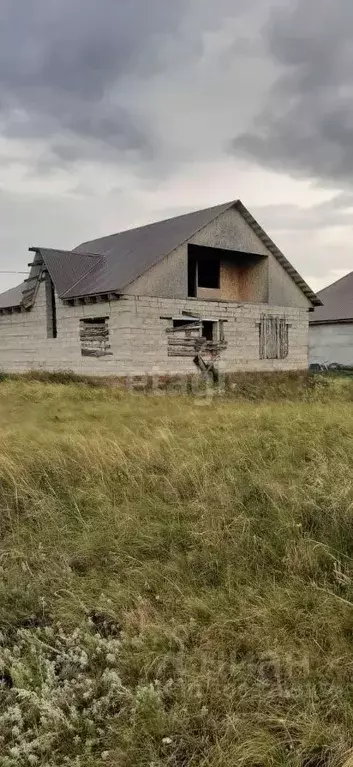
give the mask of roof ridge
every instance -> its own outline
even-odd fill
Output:
[[[41,247],[37,246],[33,246],[27,249],[31,252],[36,252],[44,250],[53,253],[66,253],[64,254],[73,253],[79,256],[85,256],[95,258],[103,258],[102,254],[94,253],[83,252],[79,252],[74,249],[69,249],[49,248],[41,246]]]
[[[100,239],[108,240],[119,235],[126,234],[130,232],[148,228],[157,225],[165,223],[198,213],[206,212],[206,211],[227,206],[231,206],[237,203],[239,200],[234,200],[227,203],[220,203],[216,205],[200,209],[193,210],[163,219],[157,220],[135,227],[133,226],[123,230],[118,231],[108,235],[104,235],[93,240],[84,241],[83,243],[77,246],[79,248],[92,241]],[[77,252],[76,248],[72,252]]]

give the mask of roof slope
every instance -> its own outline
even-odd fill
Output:
[[[241,202],[238,200],[154,223],[83,243],[72,251],[64,251],[39,248],[31,248],[36,254],[29,280],[30,286],[25,291],[28,295],[27,303],[32,300],[33,292],[32,284],[37,276],[39,262],[45,265],[54,283],[59,296],[63,299],[70,299],[112,293],[122,293],[126,287],[217,218],[231,208],[235,208],[312,304],[317,307],[321,302]]]
[[[15,287],[8,290],[0,295],[0,309],[8,309],[17,307],[21,305],[22,300],[23,296],[23,292],[26,287],[26,283],[24,282],[19,285]]]
[[[64,296],[67,291],[74,289],[77,284],[94,270],[97,265],[101,263],[103,259],[101,257],[88,254],[79,254],[73,251],[66,251],[40,248],[38,250],[47,268],[51,278],[55,286],[59,296]]]
[[[318,295],[323,305],[316,308],[310,319],[310,324],[329,323],[335,323],[353,321],[353,271],[338,280],[318,293]]]
[[[77,286],[81,295],[94,292],[99,294],[111,291],[121,291],[176,248],[228,209],[234,203],[227,203],[221,205],[132,229],[81,244],[74,252],[97,254],[105,257],[100,270],[96,272],[92,280],[88,278]],[[67,298],[76,296],[75,289],[67,292]]]
[[[77,247],[74,252],[97,254],[105,257],[100,267],[65,294],[65,298],[70,298],[97,293],[97,294],[112,291],[119,292],[170,253],[230,208],[235,207],[262,242],[274,256],[314,306],[320,305],[320,301],[303,279],[241,202],[237,200],[203,210],[186,214],[84,243]]]

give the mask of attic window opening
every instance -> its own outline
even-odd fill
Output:
[[[48,273],[45,276],[46,309],[47,339],[57,339],[57,316],[56,301],[55,290],[53,282],[51,279]]]
[[[94,317],[92,318],[85,318],[80,320],[80,330],[81,356],[96,357],[111,356],[112,354],[110,344],[109,317]]]
[[[197,263],[197,283],[199,288],[214,289],[220,289],[220,260],[218,256],[212,256],[211,258],[199,259]]]

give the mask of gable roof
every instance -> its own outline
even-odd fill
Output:
[[[333,283],[319,292],[318,295],[323,305],[315,309],[310,319],[310,324],[322,324],[346,322],[350,321],[353,322],[353,271]]]
[[[224,212],[233,204],[227,203],[207,209],[186,214],[125,231],[84,243],[75,249],[75,253],[96,253],[105,257],[100,272],[96,274],[92,280],[88,279],[76,287],[85,293],[90,292],[102,293],[113,290],[117,292],[121,291],[152,267],[159,262]],[[75,295],[74,291],[69,291],[68,297]]]
[[[36,254],[35,262],[39,258],[47,268],[60,298],[71,299],[110,293],[122,293],[126,287],[213,221],[228,210],[235,207],[260,240],[273,255],[314,306],[318,306],[321,302],[241,202],[237,200],[210,208],[189,213],[83,243],[72,251],[64,251],[41,248],[31,248]],[[29,281],[34,280],[33,266]]]

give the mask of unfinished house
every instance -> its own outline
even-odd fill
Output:
[[[320,301],[239,200],[87,242],[70,251],[32,247],[29,278],[21,285],[0,295],[0,369],[17,372],[39,369],[51,371],[68,370],[83,374],[124,376],[189,374],[197,372],[299,370],[308,367],[308,333],[309,313]]]

